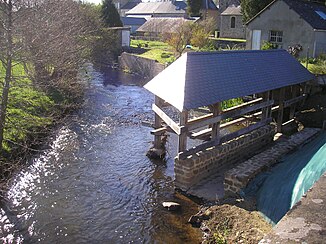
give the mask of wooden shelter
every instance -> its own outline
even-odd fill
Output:
[[[278,110],[277,123],[278,132],[282,128],[284,109],[290,107],[289,117],[293,119],[296,104],[304,99],[306,92],[305,84],[314,79],[313,75],[307,70],[294,58],[284,50],[270,50],[266,51],[256,50],[246,51],[198,52],[190,52],[186,53],[146,84],[144,87],[155,95],[155,102],[152,107],[155,113],[155,128],[152,132],[154,136],[154,148],[161,148],[161,136],[165,131],[170,130],[178,135],[179,140],[178,147],[178,159],[185,158],[201,150],[217,145],[264,126],[272,121],[272,111]],[[221,110],[221,102],[235,98],[242,98],[249,95],[257,98],[229,109]],[[236,124],[250,120],[247,127],[221,137],[220,129]],[[187,137],[200,138],[204,135],[209,135],[211,139],[193,148],[187,148]],[[207,107],[211,110],[205,115],[189,119],[188,111],[201,107]],[[179,122],[175,121],[164,112],[164,106],[171,105],[179,111]],[[222,125],[221,121],[228,121]]]

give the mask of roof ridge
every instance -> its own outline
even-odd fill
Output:
[[[283,52],[287,50],[283,49],[270,49],[268,50],[235,50],[217,51],[210,51],[212,52],[206,51],[203,52],[199,51],[198,52],[194,51],[186,52],[186,54],[191,55],[205,55],[220,54],[237,53],[256,53],[273,52]]]

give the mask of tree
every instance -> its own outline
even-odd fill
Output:
[[[192,34],[193,23],[189,21],[187,21],[175,28],[174,32],[164,33],[163,36],[163,40],[173,47],[177,57],[181,56],[181,55],[185,49],[187,44],[190,44],[190,42]]]
[[[202,0],[187,0],[188,7],[187,8],[188,15],[194,17],[199,17],[200,15],[200,11],[202,3]]]
[[[123,26],[123,25],[118,12],[115,6],[112,1],[113,0],[104,0],[102,3],[102,10],[101,8],[102,17],[106,25],[106,27],[119,27]]]
[[[243,16],[243,21],[246,22],[248,21],[261,11],[264,8],[274,0],[241,0],[241,9]]]

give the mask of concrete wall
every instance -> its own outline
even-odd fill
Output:
[[[311,57],[312,55],[312,50],[314,46],[314,39],[315,35],[312,27],[298,15],[295,11],[291,10],[287,4],[282,1],[277,1],[268,9],[264,11],[261,15],[257,17],[251,22],[247,26],[246,32],[246,36],[247,42],[246,49],[252,49],[252,34],[253,30],[261,30],[261,46],[264,41],[269,41],[270,35],[270,30],[279,31],[283,31],[283,41],[280,48],[286,49],[290,46],[294,45],[299,44],[303,46],[303,50],[300,54],[300,56],[305,57],[309,46]]]
[[[159,63],[154,60],[146,58],[140,57],[139,56],[127,53],[123,52],[125,53],[122,53],[118,60],[120,68],[129,70],[130,71],[138,74],[149,79],[153,78],[155,76],[163,70],[164,70],[165,66],[165,65]]]
[[[260,149],[272,141],[275,132],[273,126],[268,125],[260,128],[250,133],[218,146],[207,149],[206,150],[191,156],[183,160],[175,159],[175,186],[180,189],[186,191],[192,186],[204,179],[210,176],[218,171],[218,169],[227,164],[241,163],[244,160],[255,154]]]
[[[245,39],[246,37],[245,28],[242,21],[242,16],[235,16],[225,15],[221,15],[220,20],[220,37],[223,38],[230,38]],[[231,28],[231,18],[234,17],[235,17],[235,28]]]

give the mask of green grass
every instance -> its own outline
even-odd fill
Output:
[[[155,60],[162,64],[169,63],[173,62],[175,59],[172,49],[168,44],[163,42],[157,41],[153,41],[135,40],[131,40],[131,47],[140,47],[146,50],[143,54],[139,55],[139,56]]]
[[[307,68],[311,73],[316,74],[326,74],[326,61],[321,61],[319,62],[314,64],[308,63],[308,68]],[[306,62],[301,62],[301,63],[305,68],[306,66]]]
[[[38,90],[33,86],[32,81],[28,78],[22,65],[18,64],[15,64],[12,71],[14,80],[11,84],[9,95],[7,114],[7,118],[5,126],[4,135],[5,141],[3,142],[3,146],[6,151],[10,152],[14,144],[7,142],[10,141],[20,144],[28,140],[28,138],[35,136],[41,129],[53,123],[52,117],[49,116],[54,107],[54,103],[51,98],[47,96],[44,92]],[[0,95],[2,92],[2,86],[6,72],[0,62],[0,79],[1,83],[0,88]]]

